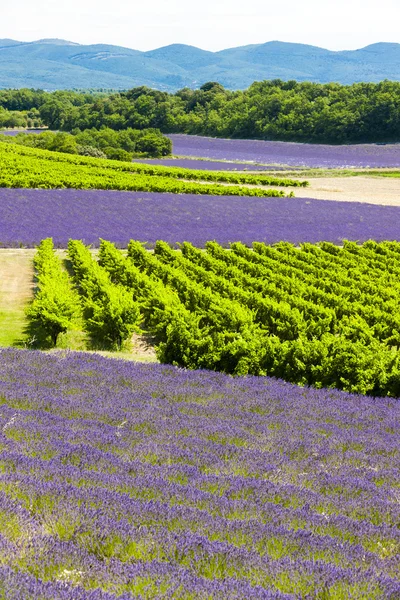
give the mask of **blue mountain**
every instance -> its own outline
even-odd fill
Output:
[[[0,88],[13,88],[30,87],[48,90],[78,88],[102,88],[125,89],[143,85],[167,91],[175,91],[185,86],[195,88],[208,81],[217,81],[229,89],[245,89],[254,81],[279,78],[285,80],[310,81],[324,83],[333,81],[345,84],[357,82],[377,82],[385,79],[400,80],[400,43],[377,43],[355,51],[333,51],[309,45],[280,42],[276,41],[227,49],[217,52],[206,51],[190,45],[174,44],[147,52],[107,44],[84,45],[57,39],[46,39],[33,42],[21,42],[9,39],[0,39]]]

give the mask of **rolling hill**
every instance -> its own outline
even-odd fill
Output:
[[[376,82],[385,79],[400,80],[400,43],[377,43],[355,51],[332,51],[313,46],[275,41],[212,52],[182,44],[174,44],[146,52],[106,44],[83,45],[63,40],[49,39],[32,42],[20,42],[4,38],[0,42],[0,88],[34,87],[49,90],[75,88],[103,88],[126,89],[141,85],[168,91],[174,91],[186,86],[195,88],[208,81],[218,81],[226,87],[232,89],[245,89],[255,80],[276,79],[306,81],[325,83],[332,81],[347,84],[362,81]]]

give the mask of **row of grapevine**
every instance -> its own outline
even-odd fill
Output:
[[[258,252],[234,243],[229,251],[210,241],[204,252],[185,242],[179,252],[159,240],[153,253],[147,252],[140,242],[131,241],[126,256],[112,244],[102,240],[97,263],[82,242],[70,241],[69,250],[77,284],[83,298],[85,319],[90,332],[120,346],[122,339],[127,337],[139,323],[155,337],[160,361],[190,368],[206,368],[236,374],[270,375],[300,384],[321,387],[336,387],[355,392],[396,396],[400,394],[399,319],[399,310],[393,311],[394,296],[375,308],[350,299],[356,294],[357,283],[366,288],[366,273],[359,279],[355,279],[350,294],[337,294],[342,289],[347,293],[347,287],[338,285],[333,292],[319,291],[317,273],[313,268],[311,247],[304,250],[287,247],[288,260],[295,253],[307,255],[305,279],[297,277],[301,267],[289,267],[258,247]],[[377,268],[371,270],[370,296],[363,292],[363,298],[374,299],[373,288],[380,275]],[[375,250],[367,245],[359,251],[366,260],[374,260],[378,267],[382,259],[371,256]],[[320,274],[328,284],[331,271],[328,265]],[[396,247],[387,249],[395,269]],[[285,245],[271,249],[283,256]],[[262,261],[268,257],[268,268]],[[314,289],[307,295],[309,284]],[[348,248],[339,252],[348,253]],[[397,259],[400,266],[400,251]]]
[[[33,301],[28,310],[28,316],[34,336],[49,336],[53,345],[56,345],[59,335],[72,328],[75,320],[79,317],[81,310],[80,299],[73,287],[67,272],[62,269],[61,261],[55,254],[52,238],[47,238],[42,241],[38,248],[34,261],[37,280],[37,290]]]
[[[355,254],[349,250],[353,246],[358,247],[354,242],[345,241],[342,248],[327,242],[323,242],[317,246],[312,244],[302,244],[300,252],[292,244],[281,243],[273,247],[260,243],[254,243],[253,248],[258,255],[262,257],[264,261],[272,258],[299,270],[298,275],[304,274],[318,277],[321,272],[329,274],[320,282],[336,292],[335,285],[341,286],[340,295],[357,281],[357,297],[360,292],[374,293],[377,298],[386,298],[388,294],[393,295],[390,288],[380,289],[378,294],[375,285],[380,281],[386,283],[390,273],[385,260],[384,269],[381,264],[376,267],[376,261],[367,258],[368,248],[363,249],[362,254]],[[374,285],[370,286],[373,278]],[[256,256],[251,260],[257,260]]]
[[[233,250],[226,250],[214,243],[207,244],[207,251],[203,252],[185,243],[179,253],[159,241],[152,256],[138,242],[131,242],[128,249],[129,257],[140,271],[172,288],[189,311],[200,316],[200,326],[214,326],[214,334],[219,329],[232,330],[237,323],[238,305],[242,307],[242,321],[236,332],[241,339],[243,353],[239,363],[227,358],[224,370],[235,373],[248,369],[249,373],[260,374],[265,373],[299,383],[326,386],[332,385],[352,391],[379,394],[397,394],[399,384],[398,369],[399,355],[392,347],[398,340],[399,328],[394,328],[400,315],[392,314],[390,306],[388,311],[377,310],[371,314],[375,321],[370,324],[363,317],[358,305],[331,293],[329,307],[305,299],[307,286],[303,285],[303,298],[299,291],[299,282],[292,278],[292,293],[280,290],[273,280],[274,272],[270,272],[269,282],[262,270],[248,278],[242,269],[246,260]],[[221,363],[216,360],[214,365],[207,364],[208,368],[220,369]],[[275,273],[279,276],[279,262],[275,260]],[[247,334],[251,330],[252,344],[248,344]],[[392,335],[388,336],[389,325],[393,326]],[[240,269],[234,262],[240,258]],[[318,282],[314,281],[314,287],[318,292]],[[255,251],[247,250],[255,256]],[[265,311],[260,310],[263,303]]]
[[[225,261],[229,264],[233,263],[246,274],[250,274],[254,279],[246,278],[246,286],[259,285],[260,280],[272,280],[279,288],[279,293],[287,298],[291,305],[297,306],[301,300],[313,303],[320,309],[334,310],[333,322],[337,325],[344,319],[357,315],[364,326],[373,329],[373,336],[391,345],[400,345],[400,315],[397,309],[399,288],[396,280],[382,284],[378,277],[373,278],[373,272],[360,278],[348,276],[348,270],[337,265],[335,270],[321,267],[302,271],[301,266],[294,266],[294,259],[288,267],[284,252],[261,244],[254,244],[254,251],[238,243],[233,244],[229,253],[216,244],[207,244],[207,249],[213,256]],[[331,278],[339,279],[342,270],[346,285],[333,282]],[[270,287],[263,284],[264,292],[269,293]],[[295,251],[300,257],[304,251],[296,249]]]
[[[178,253],[173,250],[165,243],[158,241],[155,247],[154,254],[161,262],[176,265],[177,269],[184,272],[190,279],[208,288],[214,295],[218,294],[239,302],[253,312],[253,320],[264,330],[272,335],[276,335],[281,339],[295,339],[302,333],[310,337],[317,333],[314,329],[314,324],[320,331],[321,323],[317,320],[324,320],[325,324],[328,329],[332,319],[332,315],[309,303],[300,301],[297,307],[290,306],[287,298],[282,298],[272,289],[272,293],[264,294],[257,290],[253,290],[250,286],[242,285],[245,279],[239,269],[231,269],[223,274],[216,274],[214,269],[207,269],[187,259],[186,253],[189,249],[196,252],[194,247],[186,243],[182,246],[182,253]],[[309,309],[316,316],[320,318],[311,323],[306,321],[305,314]],[[205,257],[205,253],[199,252]]]
[[[201,286],[193,284],[176,270],[158,265],[151,255],[138,242],[131,242],[128,249],[129,256],[125,257],[109,242],[102,241],[99,254],[99,262],[108,272],[112,280],[122,284],[138,295],[145,327],[155,335],[158,343],[158,356],[161,361],[176,364],[190,368],[204,368],[221,370],[243,374],[249,372],[249,361],[255,363],[258,354],[256,350],[261,343],[262,333],[252,320],[251,313],[237,302],[231,302],[206,291]]]
[[[79,155],[72,155],[21,146],[11,146],[10,152],[23,156],[39,156],[50,162],[65,162],[70,164],[97,167],[123,172],[137,173],[147,175],[169,177],[177,179],[195,180],[241,184],[288,187],[308,187],[309,181],[293,179],[268,174],[256,173],[241,173],[225,171],[212,171],[165,166],[161,165],[123,162],[114,160],[107,160]]]
[[[172,169],[151,174],[148,169],[142,169],[140,165],[131,165],[126,162],[127,168],[123,169],[117,161],[102,161],[98,159],[88,159],[57,153],[1,143],[0,148],[0,187],[27,188],[61,188],[115,190],[201,194],[217,196],[231,196],[278,197],[293,196],[293,191],[288,194],[281,190],[233,185],[242,180],[229,180],[232,185],[225,185],[226,177],[213,175],[205,178],[206,183],[199,183],[197,173],[190,171],[184,179],[179,171],[176,175]],[[275,179],[275,185],[288,185],[284,180]],[[273,180],[267,177],[268,185]]]
[[[68,254],[74,270],[75,280],[83,298],[84,316],[86,328],[93,338],[99,340],[103,343],[121,348],[122,342],[129,338],[138,327],[140,319],[139,306],[132,296],[123,286],[113,284],[106,271],[99,266],[97,262],[93,259],[89,250],[82,242],[69,240],[68,249]]]

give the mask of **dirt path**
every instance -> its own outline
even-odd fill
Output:
[[[14,249],[0,249],[0,346],[8,346],[17,344],[21,344],[24,334],[24,329],[26,324],[25,311],[27,305],[32,297],[34,285],[33,280],[33,260],[34,250]]]
[[[334,177],[312,178],[308,179],[310,186],[306,188],[295,188],[294,191],[296,197],[353,202],[362,202],[383,205],[400,206],[400,178],[355,176],[356,177],[348,177]]]

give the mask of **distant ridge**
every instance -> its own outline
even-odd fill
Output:
[[[32,42],[21,42],[9,39],[0,39],[0,88],[34,87],[48,90],[75,88],[105,88],[126,89],[143,85],[162,90],[175,91],[184,87],[196,88],[208,81],[217,81],[229,89],[244,89],[255,81],[279,78],[285,80],[309,81],[324,83],[335,81],[344,84],[359,82],[376,82],[386,79],[400,81],[400,43],[376,43],[355,51],[333,51],[309,45],[289,43],[276,41],[227,49],[217,52],[206,51],[190,45],[174,44],[146,52],[106,44],[83,45],[61,39],[45,39]]]

